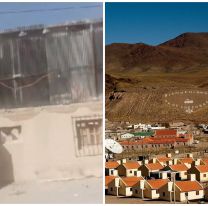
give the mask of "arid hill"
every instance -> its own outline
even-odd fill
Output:
[[[152,46],[140,43],[136,44],[129,44],[117,43],[106,46],[106,117],[110,120],[114,121],[152,122],[188,121],[195,122],[208,122],[208,107],[206,91],[208,91],[208,33],[185,33],[173,39],[156,46]],[[181,104],[183,96],[180,99],[180,105],[177,104],[177,99],[179,96],[176,95],[179,91],[185,94],[184,105]],[[174,92],[174,102],[168,103],[164,96]],[[191,100],[193,96],[195,102],[191,103],[185,103],[187,99]],[[197,104],[197,99],[201,99]],[[186,112],[190,110],[192,112]]]
[[[156,46],[152,46],[140,43],[136,44],[125,44],[119,43],[113,44],[106,46],[106,64],[107,72],[113,70],[119,71],[128,70],[133,70],[141,72],[153,71],[170,72],[177,72],[201,70],[208,66],[208,33],[185,33],[171,40]]]

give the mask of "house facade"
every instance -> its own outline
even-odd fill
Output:
[[[208,165],[192,165],[190,169],[188,171],[189,174],[195,174],[196,176],[196,180],[200,182],[207,182],[208,180]]]
[[[182,202],[186,202],[190,200],[196,200],[203,199],[204,197],[204,191],[202,185],[197,181],[176,181],[175,184],[176,201]]]
[[[48,32],[44,33],[45,26],[17,29],[18,30],[0,33],[0,48],[2,56],[0,59],[0,76],[2,83],[0,86],[0,138],[1,142],[0,147],[0,167],[1,173],[0,180],[0,184],[5,184],[13,182],[22,182],[34,180],[52,180],[61,179],[82,178],[90,175],[95,176],[102,176],[102,77],[102,47],[103,43],[102,36],[102,21],[97,21],[93,22],[82,22],[47,27]],[[22,29],[24,30],[25,36],[20,36]]]
[[[136,162],[128,162],[121,164],[117,167],[119,177],[120,176],[130,177],[133,176],[141,176],[141,171],[138,170],[140,166],[140,164],[139,163],[135,161]]]
[[[105,165],[105,175],[108,176],[118,176],[118,172],[117,168],[119,165],[120,164],[116,161],[108,161],[110,162],[106,162]]]

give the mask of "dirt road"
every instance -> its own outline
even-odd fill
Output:
[[[42,182],[37,182],[21,184],[12,184],[0,189],[0,203],[31,203],[51,203],[49,204],[58,203],[102,203],[102,178],[89,178],[78,180],[64,181]]]

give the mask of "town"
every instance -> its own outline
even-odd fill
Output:
[[[106,119],[106,140],[109,139],[115,142],[113,146],[117,147],[116,143],[122,148],[122,152],[117,152],[106,147],[105,178],[105,185],[106,203],[123,203],[124,199],[128,203],[138,203],[142,204],[151,202],[158,203],[187,203],[191,202],[198,203],[203,203],[208,201],[208,153],[207,149],[208,126],[204,124],[194,124],[192,123],[186,124],[182,122],[176,122],[160,124],[132,124],[128,122],[110,122]]]

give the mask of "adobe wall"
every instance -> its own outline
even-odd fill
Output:
[[[0,110],[0,127],[11,127],[19,125],[21,126],[21,132],[13,131],[13,136],[2,133],[0,134],[1,140],[4,140],[0,147],[0,154],[6,154],[4,155],[0,155],[0,167],[1,171],[0,178],[0,183],[4,182],[11,181],[13,175],[14,182],[19,182],[33,180],[42,180],[67,179],[81,178],[88,176],[102,176],[102,146],[99,147],[100,151],[100,154],[92,156],[76,156],[76,148],[73,128],[72,117],[81,116],[102,115],[102,102],[94,102],[92,103],[83,103],[64,106],[52,106],[32,108],[17,109],[6,111]]]

